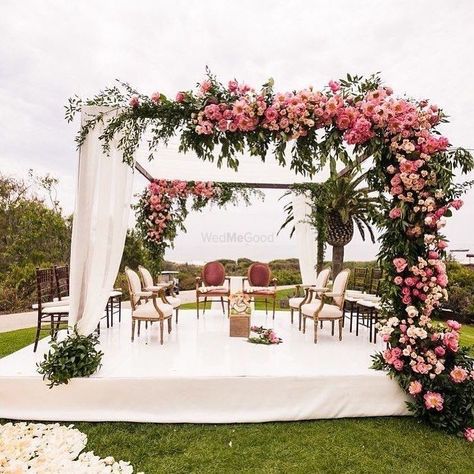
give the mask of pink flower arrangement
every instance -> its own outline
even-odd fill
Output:
[[[401,209],[397,207],[392,209],[391,209],[389,213],[389,217],[392,219],[397,219],[401,217]]]
[[[451,371],[450,373],[450,377],[453,382],[457,384],[464,382],[468,377],[468,373],[465,369],[461,367],[455,366]]]
[[[408,390],[411,395],[414,396],[415,396],[421,393],[423,388],[422,384],[417,380],[410,382]]]
[[[469,427],[464,430],[464,435],[465,439],[469,442],[474,442],[474,428],[471,428]]]

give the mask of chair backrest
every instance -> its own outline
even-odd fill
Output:
[[[55,296],[56,292],[55,280],[54,275],[54,268],[46,268],[44,269],[36,268],[36,276],[37,298],[38,308],[40,312],[42,304],[47,302],[51,302]]]
[[[321,270],[317,276],[316,281],[314,286],[317,288],[325,288],[327,285],[331,271],[331,268],[326,268],[322,270]]]
[[[371,270],[369,282],[367,289],[368,294],[369,293],[378,295],[380,290],[380,283],[382,279],[383,273],[382,269],[378,267],[375,267],[371,269]]]
[[[56,286],[56,295],[59,300],[69,295],[69,265],[63,266],[54,266],[54,270]]]
[[[139,277],[137,273],[128,267],[125,267],[125,273],[127,280],[129,289],[130,297],[132,308],[133,311],[136,305],[140,299],[140,294],[142,290],[141,282]]]
[[[367,280],[368,274],[368,268],[355,267],[353,271],[353,275],[351,287],[352,290],[356,290],[363,291],[367,289],[367,284],[368,284]]]
[[[201,273],[201,278],[205,286],[219,286],[223,285],[226,276],[225,267],[221,262],[217,261],[205,263]]]
[[[265,263],[255,262],[248,267],[248,275],[247,273],[249,283],[251,286],[262,287],[266,287],[270,285],[272,274],[271,270],[268,264]]]
[[[335,294],[341,296],[335,296],[334,299],[335,303],[341,308],[344,303],[345,293],[347,286],[350,274],[350,269],[344,269],[337,275],[334,281],[332,291]]]
[[[151,274],[148,269],[140,265],[139,265],[138,269],[142,278],[144,288],[148,288],[154,286],[153,278]]]

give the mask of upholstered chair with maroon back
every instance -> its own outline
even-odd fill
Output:
[[[204,313],[208,302],[219,301],[221,302],[223,313],[225,314],[224,298],[225,299],[229,310],[230,282],[230,278],[226,276],[225,267],[218,261],[213,261],[205,264],[201,272],[201,276],[196,278],[196,290],[197,318],[199,319],[200,302],[204,299]]]
[[[252,300],[256,301],[257,299],[265,301],[266,314],[268,314],[268,300],[273,300],[273,320],[275,317],[276,295],[277,287],[276,289],[277,279],[272,277],[272,273],[268,264],[257,262],[251,264],[248,270],[247,277],[243,279],[243,292],[251,296]]]

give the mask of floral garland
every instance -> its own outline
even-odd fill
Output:
[[[166,249],[172,246],[178,230],[185,231],[184,221],[190,210],[199,211],[212,202],[221,208],[229,203],[235,204],[240,201],[248,205],[252,196],[263,197],[261,192],[238,183],[221,183],[175,180],[152,180],[143,193],[136,208],[137,214],[137,224],[154,259],[154,265],[159,266],[163,259]],[[188,209],[188,199],[193,201]]]
[[[283,339],[278,336],[276,332],[272,329],[268,329],[261,326],[251,326],[250,331],[257,334],[257,336],[250,336],[247,341],[256,344],[270,345],[279,344],[283,343]]]
[[[385,201],[386,213],[380,224],[383,230],[379,260],[389,278],[383,285],[383,318],[381,331],[391,349],[375,356],[374,367],[388,371],[413,398],[410,408],[415,414],[435,426],[453,433],[463,433],[468,441],[474,438],[472,409],[474,394],[473,361],[459,345],[459,326],[451,321],[447,328],[436,324],[431,319],[439,306],[447,297],[446,289],[447,279],[444,263],[446,241],[440,233],[453,208],[459,208],[462,202],[458,200],[466,186],[453,184],[456,169],[466,173],[474,168],[473,157],[464,148],[448,149],[448,139],[439,135],[436,127],[447,120],[441,109],[425,100],[419,101],[395,97],[391,88],[383,86],[379,77],[350,76],[337,82],[332,80],[321,92],[310,87],[298,91],[274,93],[272,79],[259,90],[233,80],[226,87],[209,74],[196,90],[179,92],[174,101],[159,93],[148,96],[140,94],[127,84],[109,89],[84,102],[77,98],[70,99],[66,114],[69,121],[85,105],[105,105],[121,109],[111,118],[104,113],[86,120],[77,138],[79,147],[98,121],[108,121],[101,139],[106,152],[117,133],[123,133],[119,145],[125,161],[132,163],[133,155],[145,133],[150,132],[150,158],[158,145],[178,133],[180,137],[180,151],[193,150],[199,158],[212,161],[216,157],[219,165],[226,159],[228,167],[238,168],[237,154],[245,148],[263,160],[271,150],[279,162],[284,164],[286,145],[293,139],[291,166],[295,171],[310,175],[324,166],[332,156],[346,163],[351,161],[346,146],[351,145],[351,154],[358,163],[371,156],[373,163],[367,180]]]

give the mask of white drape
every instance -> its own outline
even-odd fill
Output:
[[[311,212],[311,207],[308,202],[308,198],[305,194],[299,193],[292,193],[292,199],[295,229],[294,238],[297,246],[302,283],[305,285],[311,285],[315,283],[316,277],[317,249],[316,238],[316,234],[308,219]]]
[[[78,331],[82,334],[89,334],[94,330],[103,314],[104,309],[118,272],[125,241],[132,192],[133,168],[122,161],[122,153],[115,148],[116,141],[111,143],[110,156],[104,155],[99,137],[103,133],[104,125],[99,122],[89,133],[80,149],[76,198],[72,236],[70,269],[70,308],[69,323],[71,327],[77,323]],[[88,117],[111,109],[99,107],[84,107],[82,113],[82,123]]]

